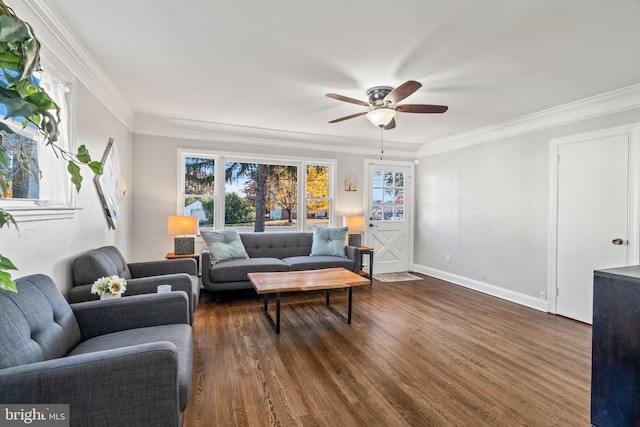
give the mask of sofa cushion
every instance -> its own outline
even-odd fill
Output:
[[[164,325],[140,328],[122,331],[99,336],[80,343],[67,355],[70,356],[96,352],[137,345],[165,341],[173,344],[177,347],[178,361],[178,387],[181,412],[185,409],[191,387],[193,351],[193,338],[191,326],[183,324]],[[162,367],[149,366],[148,369],[161,371]],[[119,374],[114,371],[114,375]]]
[[[327,268],[335,268],[342,267],[350,271],[353,271],[354,267],[352,259],[333,256],[301,256],[299,257],[292,257],[284,258],[282,261],[286,263],[290,271],[296,271],[311,270]]]
[[[313,240],[311,252],[310,256],[332,256],[345,257],[345,245],[346,233],[349,227],[328,227],[314,226],[313,233]]]
[[[215,231],[201,231],[201,235],[211,254],[211,263],[214,264],[223,261],[235,259],[247,259],[249,257],[246,251],[238,233],[236,229],[227,229],[229,230]]]
[[[209,279],[213,282],[223,282],[248,281],[247,273],[256,272],[281,272],[289,270],[287,264],[281,260],[276,258],[252,258],[248,259],[241,259],[224,261],[211,266],[209,272]]]
[[[311,250],[313,237],[313,233],[309,232],[264,232],[262,233],[241,233],[240,236],[243,242],[245,248],[250,258],[285,258],[285,257],[309,255]]]
[[[0,324],[5,333],[0,334],[0,368],[4,368],[48,360],[63,357],[80,341],[80,330],[75,317],[70,307],[52,280],[48,276],[37,274],[14,280],[19,288],[17,293],[6,291],[0,292]]]

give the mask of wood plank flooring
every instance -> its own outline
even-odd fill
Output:
[[[325,292],[307,292],[283,295],[281,335],[276,335],[262,313],[262,297],[251,292],[214,303],[211,294],[203,293],[193,325],[196,345],[192,394],[184,418],[184,427],[213,426],[562,426],[589,426],[591,350],[591,326],[544,313],[431,278],[422,280],[392,283],[378,283],[353,289],[353,321],[349,326],[325,308]],[[332,305],[346,312],[346,292],[339,290],[331,293]]]

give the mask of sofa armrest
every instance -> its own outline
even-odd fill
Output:
[[[167,274],[184,273],[191,275],[198,276],[196,259],[188,258],[182,258],[184,259],[166,260],[129,263],[127,264],[133,278],[137,278],[149,276],[154,276]]]
[[[136,295],[125,298],[119,298],[70,304],[80,328],[82,341],[101,335],[131,329],[168,324],[190,324],[188,296],[183,292],[169,292],[140,295]]]
[[[352,270],[356,273],[359,273],[362,268],[361,263],[361,257],[359,248],[355,246],[346,246],[345,249],[345,253],[347,257],[348,258],[353,261],[354,265],[354,270]]]
[[[202,280],[203,286],[207,289],[211,288],[210,276],[211,260],[211,255],[209,250],[203,249],[201,252],[201,260]]]
[[[178,274],[171,274],[133,279],[127,280],[127,288],[124,296],[128,296],[157,293],[157,286],[166,284],[171,285],[173,291],[184,291],[188,297],[190,318],[191,323],[193,321],[197,304],[199,299],[199,294],[193,294],[199,292],[199,288],[194,289],[193,277],[185,273]],[[199,283],[196,284],[199,287]]]
[[[158,285],[167,284],[172,285],[172,290],[178,290],[183,291],[189,295],[193,294],[192,280],[192,276],[184,273],[170,274],[158,276],[144,277],[126,280],[126,290],[123,296],[127,296],[156,293]],[[76,303],[95,300],[99,299],[99,296],[91,293],[91,285],[79,285],[71,288],[69,295],[69,303]]]
[[[174,344],[167,342],[156,342],[39,362],[0,370],[0,402],[22,404],[70,404],[70,425],[127,425],[180,426],[180,406],[177,382],[178,362],[178,352]]]

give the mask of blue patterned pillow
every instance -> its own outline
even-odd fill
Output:
[[[333,228],[329,227],[314,226],[313,233],[313,239],[311,251],[311,256],[332,256],[345,257],[345,240],[348,227]]]
[[[223,261],[233,259],[248,259],[249,257],[246,251],[238,233],[236,229],[227,229],[229,230],[215,231],[201,231],[201,235],[211,254],[211,263],[214,264]]]

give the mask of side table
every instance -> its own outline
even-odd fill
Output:
[[[196,260],[197,272],[198,276],[200,276],[200,255],[198,254],[176,254],[172,252],[168,252],[165,257],[167,260],[176,259],[191,258]]]
[[[359,274],[368,279],[372,282],[373,278],[373,274],[374,252],[374,248],[365,246],[359,246],[361,266],[364,268],[363,255],[368,255],[368,260],[369,264],[368,265],[369,267],[368,272],[361,270]]]

